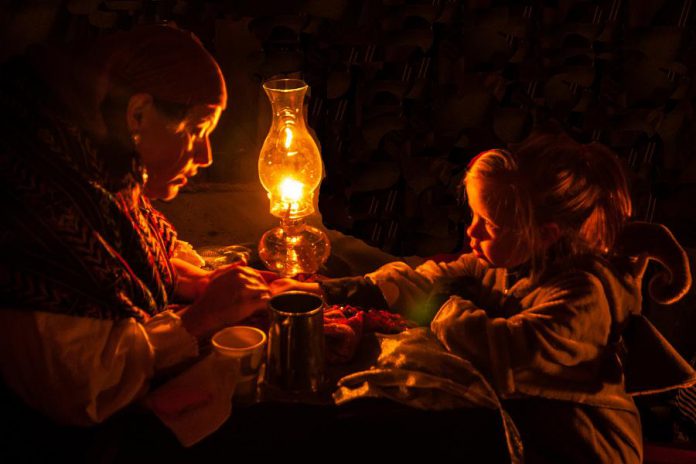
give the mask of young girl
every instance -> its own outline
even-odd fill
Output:
[[[680,298],[690,286],[690,274],[681,249],[667,229],[649,225],[624,227],[632,209],[627,184],[618,159],[600,144],[582,145],[563,135],[542,135],[531,138],[511,152],[500,150],[485,151],[471,162],[463,184],[473,220],[467,230],[471,252],[448,264],[429,261],[414,270],[403,263],[392,263],[362,278],[336,279],[318,284],[293,284],[286,280],[275,282],[275,291],[291,288],[323,292],[329,303],[346,302],[372,307],[386,306],[419,321],[426,321],[440,307],[429,328],[447,350],[471,361],[487,378],[505,403],[521,434],[526,462],[642,462],[641,422],[633,401],[625,389],[620,353],[621,332],[631,316],[641,311],[641,280],[650,251],[637,245],[634,228],[650,229],[671,272],[672,282],[652,288],[662,302]],[[449,298],[440,306],[442,293]]]

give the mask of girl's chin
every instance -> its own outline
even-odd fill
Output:
[[[478,250],[474,249],[473,251],[472,249],[473,254],[482,262],[489,266],[494,267],[492,268],[507,267],[503,264],[494,262],[487,258],[483,253]]]
[[[477,249],[473,249],[472,251],[475,256],[480,260],[488,264],[491,264],[487,258],[478,250]]]

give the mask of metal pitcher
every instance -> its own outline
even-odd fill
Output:
[[[268,384],[290,392],[317,392],[321,390],[324,383],[325,367],[323,317],[324,300],[319,296],[311,293],[295,291],[276,295],[268,303],[271,315],[271,322],[268,338],[268,353],[266,377]]]

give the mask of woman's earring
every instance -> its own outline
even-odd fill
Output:
[[[132,140],[134,145],[137,146],[140,144],[141,138],[140,134],[139,134],[136,133],[131,135]]]

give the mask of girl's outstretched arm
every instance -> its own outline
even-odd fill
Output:
[[[389,309],[404,315],[408,318],[419,323],[429,323],[442,302],[441,295],[450,290],[452,282],[456,280],[469,279],[475,284],[471,286],[469,298],[475,299],[473,293],[478,293],[481,288],[492,285],[495,272],[472,254],[464,254],[454,261],[446,263],[431,261],[427,261],[414,269],[402,261],[387,264],[376,271],[366,275],[365,278],[379,289]]]

